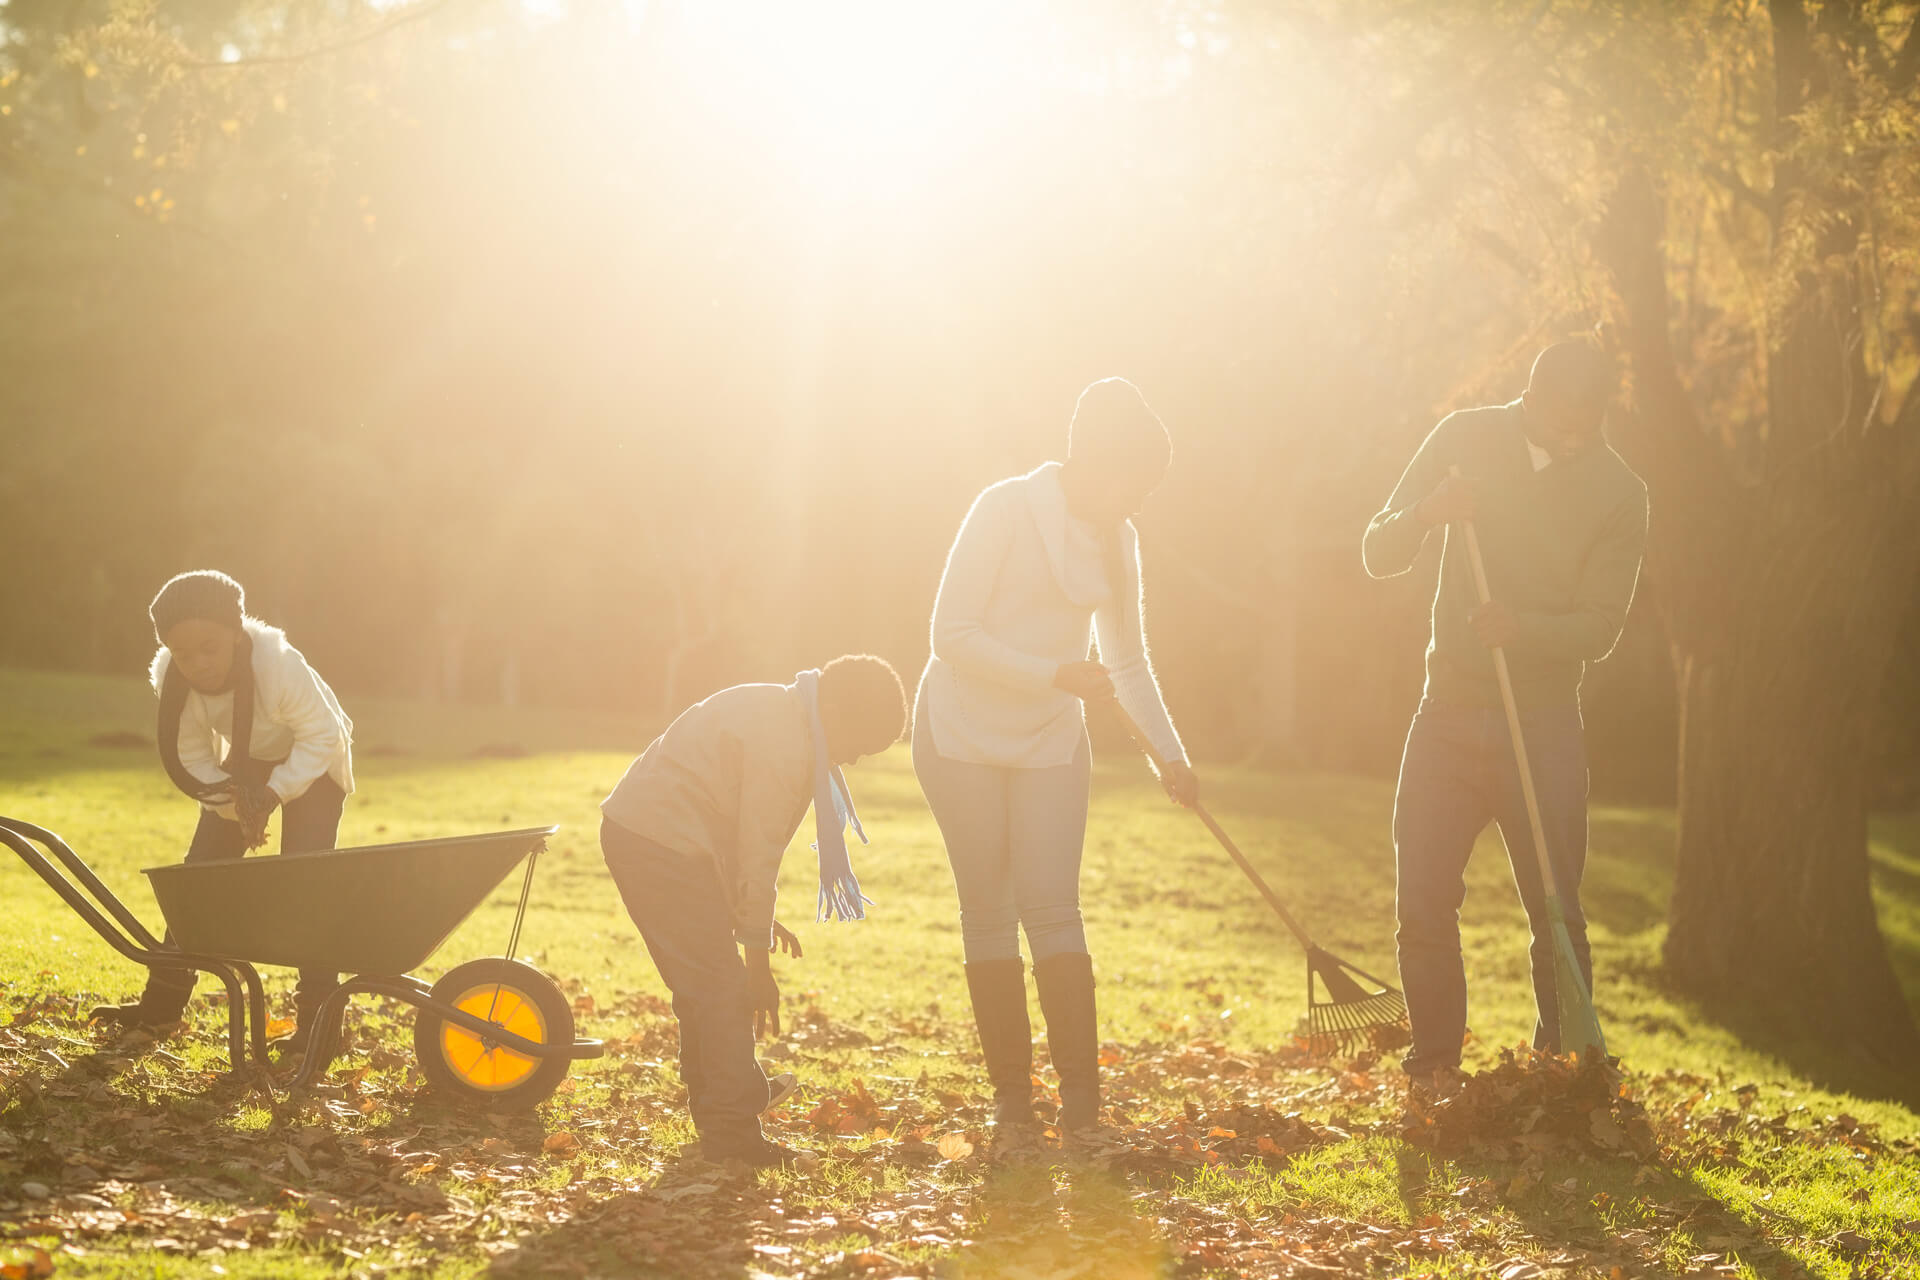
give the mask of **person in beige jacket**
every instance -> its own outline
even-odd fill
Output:
[[[608,867],[672,998],[680,1035],[680,1067],[703,1157],[764,1167],[789,1164],[797,1153],[766,1140],[758,1124],[773,1095],[753,1050],[759,1032],[779,1032],[778,989],[769,963],[777,940],[798,957],[798,941],[775,921],[777,879],[784,853],[812,805],[822,872],[820,917],[862,918],[865,903],[845,852],[844,831],[849,820],[860,830],[841,769],[900,740],[906,721],[905,693],[893,667],[875,656],[844,656],[787,684],[747,684],[724,689],[687,710],[637,758],[602,805],[601,843]]]

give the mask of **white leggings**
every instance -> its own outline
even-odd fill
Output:
[[[934,745],[927,711],[917,707],[911,748],[914,769],[943,837],[959,897],[964,954],[967,963],[1019,957],[1018,932],[1023,925],[1034,962],[1059,954],[1088,952],[1077,892],[1090,790],[1090,750],[1084,732],[1070,764],[1041,768],[1013,768],[956,761],[940,755]]]

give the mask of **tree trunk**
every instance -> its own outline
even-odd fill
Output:
[[[1869,735],[1920,556],[1920,524],[1913,516],[1920,397],[1910,396],[1898,423],[1880,424],[1852,392],[1845,284],[1811,282],[1799,315],[1770,359],[1770,441],[1792,441],[1760,478],[1736,477],[1728,450],[1704,429],[1681,383],[1668,342],[1668,296],[1661,242],[1661,198],[1643,173],[1621,183],[1596,244],[1613,278],[1623,313],[1618,336],[1632,369],[1632,405],[1616,422],[1616,443],[1649,483],[1652,505],[1647,572],[1658,578],[1679,681],[1681,737],[1677,870],[1664,957],[1673,978],[1712,1007],[1854,1048],[1888,1064],[1912,1063],[1920,1037],[1879,933],[1870,891],[1867,828]]]
[[[1867,830],[1873,714],[1893,650],[1902,591],[1879,578],[1872,516],[1849,514],[1842,491],[1805,521],[1782,515],[1745,553],[1736,615],[1709,645],[1674,644],[1680,699],[1679,845],[1665,960],[1674,979],[1718,1008],[1749,1009],[1762,1000],[1787,1026],[1860,1049],[1888,1065],[1914,1061],[1920,1040],[1879,931],[1870,890]]]

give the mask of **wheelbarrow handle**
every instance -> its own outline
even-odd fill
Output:
[[[269,1062],[265,1037],[266,1008],[264,988],[253,965],[169,948],[153,936],[89,866],[57,834],[17,819],[0,817],[0,847],[11,848],[94,932],[123,956],[150,969],[182,969],[210,973],[222,983],[228,996],[230,1070],[237,1075],[245,1071],[249,1052],[248,1026],[251,1013],[251,1048],[253,1060],[263,1067]],[[50,860],[41,846],[55,855]]]
[[[11,817],[0,817],[0,827],[43,846],[57,858],[68,876],[91,895],[96,904],[112,915],[136,945],[149,950],[160,949],[161,943],[63,839],[47,829]],[[63,898],[69,897],[65,890],[61,890]]]
[[[1190,807],[1303,947],[1311,952],[1315,947],[1312,938],[1287,908],[1274,890],[1202,803],[1197,800]],[[1135,743],[1148,758],[1156,774],[1164,776],[1167,761],[1117,699],[1107,699],[1106,703]]]

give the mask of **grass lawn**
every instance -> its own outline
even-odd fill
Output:
[[[1306,996],[1300,953],[1196,821],[1165,803],[1138,762],[1110,750],[1099,765],[1083,882],[1117,1122],[1140,1131],[1147,1149],[1122,1161],[996,1171],[984,1161],[986,1101],[971,1031],[951,876],[902,748],[852,774],[873,844],[854,858],[875,907],[863,924],[812,924],[813,877],[804,833],[788,863],[783,916],[807,945],[803,961],[775,961],[786,997],[786,1033],[763,1056],[803,1081],[768,1131],[822,1157],[807,1174],[730,1175],[685,1156],[686,1124],[664,991],[599,861],[596,804],[655,727],[600,718],[355,704],[360,753],[341,843],[363,844],[559,822],[539,873],[519,952],[567,986],[583,1030],[612,1044],[530,1117],[480,1118],[440,1104],[420,1085],[404,1006],[358,1000],[350,1048],[323,1087],[303,1097],[224,1077],[223,1023],[201,993],[190,1031],[162,1042],[115,1039],[83,1022],[91,1003],[133,992],[141,978],[14,858],[0,859],[0,1261],[30,1276],[43,1247],[57,1276],[610,1275],[707,1276],[1642,1276],[1920,1276],[1920,1115],[1911,1109],[1914,1080],[1881,1079],[1808,1043],[1756,1045],[1663,988],[1658,969],[1673,836],[1669,812],[1596,809],[1587,884],[1601,1015],[1658,1144],[1640,1152],[1553,1129],[1524,1086],[1484,1135],[1440,1147],[1411,1136],[1391,1059],[1311,1063],[1289,1041]],[[89,745],[103,732],[151,736],[152,696],[134,682],[0,672],[0,811],[58,831],[157,929],[141,868],[177,860],[195,818],[146,747]],[[1377,780],[1203,769],[1211,808],[1331,949],[1378,973],[1392,974],[1391,785]],[[1525,927],[1495,834],[1477,851],[1463,927],[1473,988],[1471,1067],[1487,1069],[1531,1031]],[[1920,1000],[1920,822],[1904,817],[1874,824],[1881,919],[1909,993]],[[506,946],[517,875],[439,951],[423,977]],[[473,754],[503,743],[527,749],[522,759]],[[270,975],[284,1017],[292,975]]]

